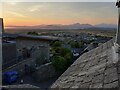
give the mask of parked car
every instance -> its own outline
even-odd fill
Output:
[[[4,79],[7,84],[11,84],[16,81],[17,81],[18,75],[17,71],[8,71],[10,72],[5,72],[4,75]]]

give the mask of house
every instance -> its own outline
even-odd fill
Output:
[[[3,41],[2,44],[2,60],[3,58],[2,65],[2,69],[4,69],[13,65],[17,62],[16,60],[17,56],[16,53],[17,55],[16,50],[16,42],[12,41]]]
[[[37,58],[38,57],[42,57],[44,55],[45,58],[48,62],[49,60],[49,48],[50,50],[49,43],[51,41],[58,40],[58,38],[46,36],[41,36],[27,35],[21,34],[23,35],[18,35],[16,38],[16,46],[17,50],[22,50],[23,52],[23,49],[27,49],[28,51],[32,56],[32,57]]]

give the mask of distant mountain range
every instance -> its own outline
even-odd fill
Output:
[[[117,25],[115,24],[98,24],[93,27],[104,28],[117,28]]]
[[[60,29],[82,29],[95,28],[113,28],[113,29],[117,28],[117,25],[113,24],[100,24],[94,25],[94,26],[90,24],[85,24],[75,23],[73,24],[66,25],[58,24],[45,25],[41,25],[29,26],[8,26],[11,28],[18,28],[22,29],[20,28],[29,29],[53,29],[51,30]]]

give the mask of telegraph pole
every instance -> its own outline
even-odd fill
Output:
[[[120,0],[117,0],[116,7],[117,5],[118,11],[118,25],[116,35],[115,43],[115,47],[117,54],[120,50]]]

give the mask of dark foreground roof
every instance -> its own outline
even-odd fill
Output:
[[[69,67],[58,79],[51,87],[52,88],[85,88],[119,88],[119,90],[120,90],[119,85],[120,87],[120,61],[117,59],[119,59],[115,53],[113,46],[112,48],[114,40],[113,39],[105,43],[97,48],[94,49],[84,54]]]
[[[41,90],[39,87],[28,84],[21,84],[17,85],[9,85],[2,87],[6,89],[4,90],[32,90],[30,89],[35,90]]]

